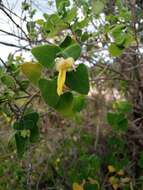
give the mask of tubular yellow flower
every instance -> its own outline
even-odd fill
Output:
[[[59,58],[56,62],[56,70],[59,72],[57,82],[57,94],[60,96],[63,92],[63,88],[65,83],[66,77],[66,72],[72,69],[74,64],[74,59],[70,57],[70,58],[65,59],[63,58]]]

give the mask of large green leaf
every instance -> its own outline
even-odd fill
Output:
[[[81,48],[79,44],[78,43],[74,43],[76,44],[73,44],[64,49],[60,54],[60,55],[64,55],[62,56],[69,58],[67,57],[71,57],[75,60],[79,58],[81,53]]]
[[[63,114],[61,115],[68,116],[72,114],[73,99],[73,94],[71,92],[67,92],[65,93],[62,95],[61,95],[58,103],[55,108],[61,113]]]
[[[29,80],[35,84],[37,84],[39,79],[40,79],[42,68],[42,66],[40,64],[36,63],[35,64],[31,62],[26,62],[28,63],[25,63],[21,65],[21,69],[23,73]]]
[[[72,38],[70,36],[66,36],[62,42],[61,42],[60,46],[63,50],[64,49],[71,45],[76,43],[76,41]]]
[[[24,114],[24,119],[28,119],[34,121],[32,122],[37,123],[39,119],[39,114],[36,112],[31,112],[29,113],[25,115]]]
[[[27,120],[23,118],[19,121],[16,121],[13,126],[14,129],[19,130],[28,129],[32,129],[34,126],[35,125],[33,121],[29,119]]]
[[[50,68],[48,69],[52,69],[54,66],[55,65],[55,61],[54,61],[58,52],[62,51],[61,50],[58,46],[54,45],[40,45],[42,46],[35,47],[32,49],[32,53],[39,62],[41,64],[45,67]]]
[[[41,93],[42,96],[44,100],[49,106],[54,107],[55,107],[59,100],[60,96],[58,96],[57,91],[57,80],[55,79],[50,79],[48,80],[44,79],[40,79],[39,82],[39,86]]]
[[[85,98],[83,95],[76,95],[78,96],[74,96],[73,105],[72,111],[73,110],[75,112],[79,112],[84,108],[86,103]]]
[[[89,90],[89,80],[87,67],[83,64],[79,64],[79,65],[76,70],[76,71],[67,72],[66,83],[67,86],[71,89],[79,93],[84,94],[88,94]]]
[[[32,143],[37,141],[39,138],[39,129],[37,125],[33,125],[35,126],[30,130],[30,142],[32,142]]]

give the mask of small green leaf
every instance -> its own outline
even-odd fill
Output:
[[[16,86],[15,80],[10,76],[9,75],[5,75],[1,77],[1,80],[3,84],[4,84],[9,88],[10,88],[14,89]]]
[[[90,36],[91,35],[87,32],[84,32],[81,36],[81,41],[83,42],[87,41]]]
[[[28,137],[25,137],[25,138],[20,135],[20,132],[17,132],[15,135],[16,146],[17,148],[17,153],[19,158],[22,158],[23,154],[24,154],[28,147],[28,143],[29,143]]]
[[[119,56],[123,53],[124,50],[125,49],[118,46],[114,43],[112,43],[109,47],[108,49],[110,54],[114,57],[118,57]]]
[[[64,10],[65,7],[70,5],[70,1],[68,0],[56,0],[56,6],[58,11],[60,11]]]
[[[34,22],[37,22],[35,23],[41,26],[44,24],[44,20],[42,19],[38,19]]]
[[[79,65],[76,70],[76,71],[67,72],[66,83],[67,86],[71,89],[79,93],[84,94],[88,94],[89,90],[89,80],[87,67],[83,64],[79,64]]]
[[[41,75],[42,67],[40,64],[36,63],[35,64],[31,62],[26,62],[28,63],[25,63],[21,65],[21,69],[23,73],[32,83],[37,84],[39,80]]]
[[[107,115],[107,121],[111,126],[114,130],[121,131],[127,131],[128,127],[128,121],[126,117],[123,115],[125,114],[113,112],[108,112]]]
[[[21,6],[22,10],[26,11],[29,10],[30,6],[30,4],[26,2],[22,2]]]
[[[55,65],[55,61],[54,61],[58,52],[62,51],[61,50],[58,46],[54,45],[40,45],[42,46],[35,47],[32,49],[32,53],[39,62],[41,64],[45,67],[50,68],[48,69],[52,69]]]
[[[44,100],[49,106],[54,107],[55,107],[59,100],[60,96],[58,96],[57,91],[57,80],[55,79],[48,80],[44,79],[40,79],[39,82],[39,86],[41,93],[42,96]]]
[[[76,19],[77,13],[77,8],[75,7],[71,8],[73,9],[68,10],[65,18],[64,19],[65,22],[71,23],[71,22],[75,17]]]
[[[114,103],[113,108],[114,106],[116,110],[117,109],[118,112],[123,113],[127,113],[132,111],[132,107],[131,103],[130,103],[127,101],[118,101]]]

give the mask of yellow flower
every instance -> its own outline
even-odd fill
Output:
[[[73,190],[84,190],[82,185],[81,185],[77,183],[73,183]]]
[[[115,166],[109,165],[108,164],[108,169],[109,173],[112,173],[116,171],[117,170],[113,167]]]
[[[59,73],[57,81],[57,94],[60,96],[63,92],[63,88],[65,83],[66,77],[66,72],[72,69],[74,64],[74,59],[71,57],[66,59],[62,58],[57,59],[56,64],[56,69]]]

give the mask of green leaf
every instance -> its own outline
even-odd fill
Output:
[[[30,130],[30,142],[32,142],[32,143],[37,141],[39,138],[39,133],[40,135],[39,130],[39,129],[37,125],[33,125],[35,126]]]
[[[114,106],[116,110],[117,109],[118,112],[123,113],[127,113],[132,111],[132,107],[131,103],[130,103],[127,101],[118,101],[114,103],[113,108]]]
[[[17,130],[21,130],[28,129],[30,130],[34,128],[34,127],[37,123],[39,119],[39,116],[37,112],[33,112],[29,113],[25,115],[19,120],[14,123],[13,128]]]
[[[116,25],[114,28],[113,27],[111,31],[112,35],[115,39],[118,38],[118,37],[122,32],[123,34],[123,30],[127,27],[123,24],[118,24],[120,25]]]
[[[86,97],[80,95],[78,96],[74,96],[73,105],[73,111],[76,112],[80,112],[83,108],[84,110],[85,104],[86,106],[85,98]]]
[[[60,96],[58,96],[57,91],[57,80],[55,79],[48,80],[44,79],[40,79],[39,82],[39,86],[41,93],[42,96],[44,100],[49,106],[54,107],[55,107],[59,100]]]
[[[39,121],[39,116],[37,112],[32,112],[25,115],[19,120],[14,123],[13,128],[16,130],[18,130],[15,136],[16,143],[18,156],[21,157],[27,149],[28,147],[29,142],[34,142],[38,140],[39,136],[39,129],[37,125],[38,119]]]
[[[76,70],[76,71],[67,72],[66,83],[67,86],[71,89],[79,93],[84,94],[88,94],[89,90],[89,80],[87,67],[83,64],[79,64],[79,65]]]
[[[4,84],[9,88],[14,89],[16,86],[15,80],[10,76],[9,75],[5,75],[1,77],[1,80],[3,84]]]
[[[64,49],[60,54],[64,55],[62,56],[69,58],[67,57],[71,57],[75,60],[79,58],[81,53],[81,48],[79,44],[75,43],[76,44],[73,44]]]
[[[31,129],[34,127],[34,122],[31,120],[25,120],[23,117],[20,121],[16,121],[13,126],[14,129],[18,130]]]
[[[56,0],[56,6],[58,11],[60,11],[64,10],[65,7],[70,5],[70,1],[68,0]]]
[[[35,47],[32,49],[32,53],[39,62],[41,64],[45,67],[50,68],[48,69],[52,69],[55,65],[55,61],[54,61],[58,52],[62,51],[61,50],[58,46],[54,45],[40,45],[42,46]]]
[[[41,75],[42,67],[40,64],[36,63],[35,64],[31,62],[26,62],[28,63],[25,63],[21,65],[21,69],[23,73],[32,83],[37,84],[39,80]]]
[[[129,8],[125,7],[122,7],[122,9],[120,9],[119,18],[120,16],[120,18],[125,20],[125,22],[130,22],[131,20],[131,11],[127,9]]]
[[[29,143],[28,137],[25,137],[25,138],[20,135],[20,132],[17,132],[15,135],[15,139],[16,143],[17,153],[19,158],[22,158],[23,154],[24,154],[28,147],[28,143]]]
[[[28,87],[30,83],[30,81],[28,80],[22,80],[20,83],[20,89],[22,90],[26,90]]]
[[[117,57],[119,56],[123,53],[124,49],[125,48],[121,48],[114,43],[112,43],[109,47],[108,49],[110,54],[112,55],[110,56]]]
[[[90,36],[91,35],[87,32],[84,32],[81,37],[81,41],[83,42],[87,41]]]
[[[44,22],[44,20],[42,19],[38,19],[34,22],[37,22],[35,23],[41,26],[43,26]]]
[[[81,29],[87,26],[90,21],[89,17],[85,17],[82,21],[76,22],[75,22],[73,26],[73,30],[76,30]]]
[[[105,5],[103,4],[105,3],[100,0],[93,0],[92,6],[93,10],[94,13],[98,15],[99,14],[103,11]]]
[[[39,114],[36,112],[31,112],[29,113],[25,115],[24,114],[24,118],[23,116],[24,120],[32,120],[34,123],[35,124],[38,122],[39,118]]]
[[[35,22],[31,21],[32,22],[27,22],[26,27],[27,27],[27,31],[30,33],[35,31]]]
[[[66,17],[64,19],[65,22],[71,23],[71,20],[72,22],[75,17],[76,19],[77,13],[77,9],[78,8],[75,7],[71,8],[71,9],[67,11]]]
[[[65,38],[60,45],[61,48],[64,49],[71,45],[76,43],[76,41],[72,38],[70,36],[66,36]]]
[[[66,29],[68,26],[58,14],[53,14],[49,15],[45,14],[45,17],[47,21],[44,23],[42,28],[44,33],[47,37],[54,37],[60,32],[64,29]]]
[[[115,26],[111,31],[112,35],[117,46],[124,46],[124,45],[126,41],[127,33],[125,32],[126,26],[123,24],[122,24]]]
[[[67,92],[65,93],[62,95],[61,95],[57,105],[56,105],[55,109],[56,109],[61,113],[63,114],[61,115],[68,116],[72,114],[73,99],[73,94],[71,92]]]
[[[125,39],[124,47],[126,48],[130,46],[135,40],[133,34],[128,34],[130,33],[126,34]]]
[[[127,118],[123,115],[125,114],[113,112],[108,112],[107,115],[107,121],[112,128],[117,131],[127,131],[128,127],[128,122]]]
[[[121,138],[121,140],[119,137],[115,136],[110,136],[107,141],[109,149],[113,152],[116,151],[120,152],[124,151],[125,146],[126,142]]]
[[[121,24],[117,25],[111,30],[111,32],[113,37],[116,45],[120,48],[121,47],[125,47],[123,48],[127,47],[126,48],[134,41],[134,37],[133,36],[132,31],[128,30],[130,29],[125,26],[127,25]]]
[[[29,10],[30,6],[30,4],[26,2],[22,2],[21,6],[22,10],[26,11]]]

